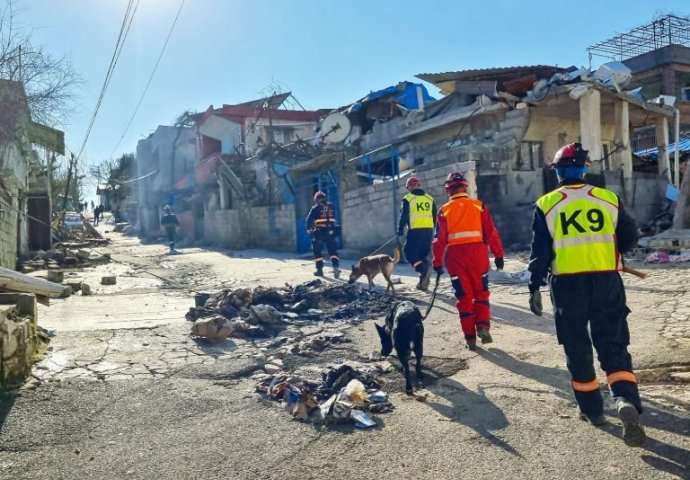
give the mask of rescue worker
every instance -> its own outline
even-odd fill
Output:
[[[583,419],[595,425],[605,424],[602,396],[593,363],[592,342],[596,350],[602,369],[606,372],[608,384],[624,427],[624,442],[630,446],[642,446],[646,435],[638,420],[642,408],[630,355],[627,350],[629,334],[626,318],[628,313],[624,288],[619,272],[622,267],[621,253],[635,246],[637,235],[635,221],[628,215],[616,194],[608,190],[586,184],[584,178],[590,163],[587,151],[577,142],[559,148],[552,165],[556,170],[559,181],[559,187],[537,200],[533,222],[533,238],[529,269],[530,310],[537,315],[542,315],[540,286],[545,285],[548,272],[555,317],[557,340],[563,346],[572,380],[571,385]]]
[[[437,212],[433,197],[421,189],[421,181],[415,176],[411,176],[406,182],[406,187],[409,193],[404,196],[401,203],[401,212],[398,224],[398,237],[402,239],[406,225],[408,228],[403,251],[406,259],[419,275],[419,281],[416,288],[423,291],[428,289],[430,276],[430,271],[428,259],[431,249]]]
[[[477,335],[485,344],[493,341],[490,332],[490,313],[488,275],[490,268],[488,246],[495,257],[496,268],[501,271],[504,266],[504,255],[501,241],[488,208],[480,200],[468,198],[468,182],[461,173],[451,172],[444,184],[450,200],[440,208],[437,218],[437,237],[433,243],[433,267],[439,276],[443,274],[444,252],[445,261],[454,291],[461,324],[467,346],[471,350],[476,350],[476,341]]]
[[[323,277],[323,269],[324,263],[322,253],[324,244],[328,252],[333,269],[333,274],[335,278],[340,278],[339,259],[337,254],[336,237],[336,228],[335,213],[333,205],[327,201],[327,197],[324,192],[318,191],[314,196],[315,205],[313,205],[308,215],[306,222],[308,231],[312,237],[312,244],[316,269],[314,273],[315,276]]]
[[[179,226],[179,222],[177,217],[172,211],[171,207],[167,205],[163,209],[164,213],[161,219],[161,225],[165,228],[169,247],[171,253],[175,251],[175,238],[177,227]]]

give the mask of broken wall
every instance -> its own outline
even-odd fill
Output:
[[[233,249],[244,248],[244,241],[240,225],[240,214],[239,210],[210,210],[206,211],[204,221],[204,235],[205,241],[211,245]]]
[[[0,192],[0,266],[13,270],[16,268],[18,249],[18,213],[16,209],[18,207],[17,192],[16,188],[8,187],[8,191],[4,190]]]
[[[31,294],[0,294],[0,390],[19,383],[30,374],[34,354],[38,351],[39,343],[37,335],[37,316],[36,297]]]
[[[342,195],[341,210],[343,243],[346,248],[370,252],[390,239],[396,232],[401,199],[408,192],[405,188],[405,177],[396,181],[387,181],[348,191]],[[444,187],[444,183],[451,170],[467,172],[470,183],[470,192],[471,196],[476,196],[475,175],[475,165],[471,162],[452,164],[439,168],[417,173],[423,189],[434,197],[437,208],[446,203],[447,197]]]

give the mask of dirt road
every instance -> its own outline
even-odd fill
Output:
[[[400,390],[389,392],[396,411],[380,416],[378,428],[361,431],[350,426],[320,427],[295,421],[276,404],[259,398],[249,377],[263,367],[267,354],[251,342],[235,339],[213,346],[191,340],[184,314],[193,304],[192,292],[244,286],[296,284],[312,279],[310,262],[289,256],[249,251],[231,253],[188,248],[170,257],[161,245],[142,245],[135,239],[109,233],[115,242],[107,249],[118,262],[77,274],[95,288],[92,297],[75,296],[40,309],[40,325],[55,332],[47,357],[35,368],[36,379],[16,394],[4,397],[0,404],[0,478],[15,479],[311,479],[387,478],[406,479],[552,479],[643,479],[690,478],[690,325],[687,286],[690,282],[690,270],[678,266],[654,270],[647,281],[627,276],[633,357],[638,368],[647,409],[643,417],[650,439],[644,449],[628,449],[621,440],[621,428],[608,401],[610,425],[597,429],[579,420],[571,395],[564,357],[555,339],[552,315],[536,318],[526,307],[525,285],[513,282],[517,276],[494,274],[493,293],[494,343],[473,353],[464,349],[447,277],[443,279],[437,304],[426,325],[427,402],[410,401]],[[320,367],[335,360],[361,359],[379,348],[372,320],[366,320],[344,330],[353,341],[299,361],[302,368]],[[414,290],[412,270],[400,265],[395,272],[403,277],[399,295],[427,299]],[[118,275],[117,286],[100,286],[97,281],[106,271]],[[525,265],[514,258],[507,261],[507,271],[520,272]],[[175,280],[168,284],[146,272]],[[333,328],[325,321],[319,328]]]

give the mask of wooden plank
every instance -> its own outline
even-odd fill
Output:
[[[59,298],[62,294],[64,289],[63,285],[58,284],[0,267],[0,287],[9,291],[27,293],[32,293],[51,298]]]

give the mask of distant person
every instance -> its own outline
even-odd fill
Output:
[[[91,203],[90,201],[91,207],[92,212],[95,208],[94,202],[92,199]]]
[[[324,259],[322,255],[323,247],[325,246],[329,255],[333,270],[333,274],[336,279],[340,277],[339,260],[336,242],[336,224],[335,211],[333,205],[328,201],[325,192],[319,191],[314,195],[314,204],[309,213],[306,222],[308,231],[312,237],[312,244],[316,269],[314,276],[323,277]]]
[[[166,205],[163,210],[164,213],[161,219],[161,225],[165,228],[169,247],[171,253],[175,251],[175,245],[174,245],[177,227],[179,226],[179,221],[177,217],[169,205]]]
[[[102,206],[100,205],[94,209],[94,225],[96,226],[98,225],[101,218],[102,210]]]

